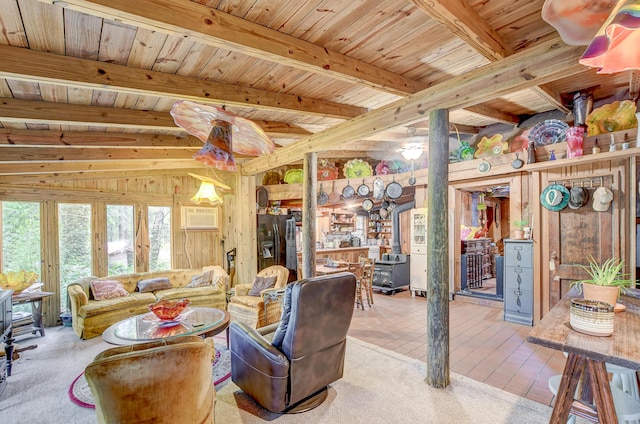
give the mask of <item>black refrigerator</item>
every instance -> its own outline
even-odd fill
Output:
[[[295,218],[291,215],[258,215],[257,231],[258,271],[273,265],[282,265],[289,269],[290,273],[289,281],[293,281],[296,279],[297,269],[296,240],[295,242],[296,225]]]

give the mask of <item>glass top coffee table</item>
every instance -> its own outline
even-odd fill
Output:
[[[109,343],[117,345],[126,345],[142,343],[160,339],[189,335],[196,335],[213,336],[220,333],[228,328],[230,319],[229,313],[218,308],[191,307],[186,310],[174,321],[161,321],[151,312],[128,318],[110,326],[102,334],[103,340]]]

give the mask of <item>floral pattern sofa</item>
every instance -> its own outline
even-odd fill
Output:
[[[111,325],[126,318],[149,311],[148,305],[160,300],[174,300],[184,298],[190,299],[191,306],[212,307],[226,310],[226,292],[229,281],[228,275],[221,266],[210,266],[200,269],[187,269],[129,274],[104,277],[85,277],[72,283],[68,287],[68,299],[72,317],[72,326],[76,334],[83,339],[87,339],[101,335],[103,331]],[[118,280],[128,293],[120,297],[98,300],[94,297],[91,283],[96,280]],[[137,292],[138,284],[141,280],[157,279],[155,278],[168,278],[172,287],[148,292]],[[205,284],[197,287],[186,287],[193,281],[198,278],[202,279],[203,274],[207,276]],[[209,284],[209,274],[211,279]]]

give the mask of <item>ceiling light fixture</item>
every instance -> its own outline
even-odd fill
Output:
[[[423,151],[421,146],[417,145],[412,145],[404,148],[401,153],[403,157],[407,160],[413,161],[419,159],[422,154]]]

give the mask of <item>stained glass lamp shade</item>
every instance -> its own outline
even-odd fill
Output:
[[[178,101],[173,106],[170,112],[176,124],[205,143],[204,147],[194,156],[196,160],[224,171],[236,171],[235,159],[233,153],[254,156],[274,153],[275,145],[259,126],[250,120],[237,116],[223,109],[209,105],[204,105],[188,101]]]
[[[621,0],[612,11],[579,61],[581,64],[597,68],[597,73],[608,74],[634,69],[640,69],[640,30],[640,0]]]

